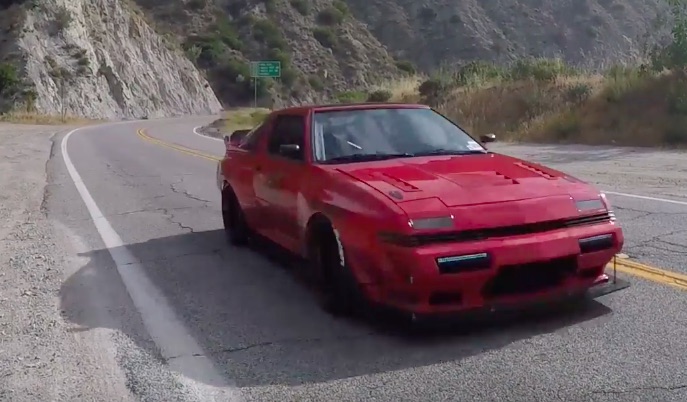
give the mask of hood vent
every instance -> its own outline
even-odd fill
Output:
[[[385,182],[406,192],[416,192],[421,190],[414,186],[409,183],[398,178],[392,176],[388,174],[380,172],[371,172],[369,175],[376,179],[381,180]]]
[[[557,178],[543,171],[532,166],[526,164],[522,162],[516,162],[515,165],[537,174],[550,180],[556,179]]]

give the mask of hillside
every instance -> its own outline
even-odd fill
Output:
[[[636,59],[641,53],[644,38],[657,16],[665,15],[667,4],[661,0],[424,0],[347,0],[355,16],[368,24],[371,30],[397,57],[410,60],[426,71],[443,63],[447,64],[477,60],[511,61],[525,56],[544,57],[559,57],[574,65],[589,67],[607,67],[618,62]]]
[[[657,14],[665,13],[664,0],[579,0],[458,1],[440,0],[345,0],[0,0],[0,113],[11,107],[47,114],[66,114],[97,118],[116,118],[211,113],[223,106],[249,106],[257,92],[259,105],[267,107],[345,98],[353,91],[396,81],[417,71],[427,73],[449,65],[450,69],[475,59],[508,62],[524,56],[561,56],[568,64],[599,68],[615,62],[635,60],[642,51],[642,33],[651,32],[650,43],[661,33],[650,26]],[[280,80],[260,80],[256,89],[248,75],[250,60],[280,60],[283,68]]]
[[[0,99],[4,100],[4,110],[13,107],[50,115],[74,115],[92,118],[132,118],[217,113],[221,106],[206,80],[180,50],[164,40],[136,13],[125,3],[118,0],[50,0],[32,1],[8,0],[0,4],[1,25],[5,31],[0,39],[4,45],[0,51]]]

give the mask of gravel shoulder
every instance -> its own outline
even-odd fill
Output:
[[[125,378],[117,369],[115,351],[105,330],[83,332],[63,320],[60,311],[60,289],[66,275],[76,267],[83,265],[75,258],[76,236],[71,238],[48,218],[45,206],[48,194],[46,166],[53,150],[52,136],[55,132],[70,129],[63,127],[0,124],[0,236],[0,401],[100,400],[127,401]]]

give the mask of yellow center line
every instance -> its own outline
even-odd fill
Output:
[[[221,158],[199,151],[179,145],[160,140],[152,137],[145,133],[144,129],[139,129],[137,132],[138,136],[144,140],[150,143],[162,146],[176,150],[185,154],[198,157],[217,162],[221,160]]]
[[[687,290],[687,275],[658,268],[621,258],[615,258],[615,266],[617,271],[654,282],[677,288],[683,290]],[[143,129],[138,129],[138,136],[148,142],[176,150],[185,154],[202,158],[216,162],[221,160],[221,158],[196,150],[179,145],[160,140],[147,135]],[[606,266],[608,270],[613,270],[613,261]]]

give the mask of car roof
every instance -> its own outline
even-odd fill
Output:
[[[385,103],[381,102],[377,103],[369,102],[360,102],[358,103],[323,104],[294,106],[275,110],[275,113],[281,114],[290,112],[299,114],[310,111],[317,112],[334,111],[357,110],[391,109],[429,109],[430,107],[422,104],[402,103]]]

